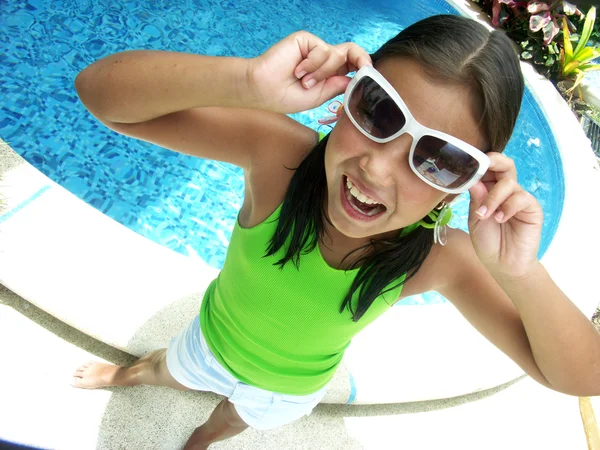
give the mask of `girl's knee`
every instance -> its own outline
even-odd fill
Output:
[[[223,400],[223,406],[224,418],[228,425],[234,428],[247,428],[249,425],[245,422],[243,420],[239,415],[236,410],[234,404],[227,399]]]
[[[185,391],[190,389],[179,383],[169,372],[166,360],[166,355],[167,349],[160,349],[153,354],[151,360],[151,370],[159,384],[178,390]]]

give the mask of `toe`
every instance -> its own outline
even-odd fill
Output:
[[[90,367],[95,363],[92,362],[88,362],[84,364],[83,364],[76,369],[76,371],[81,372],[79,371],[84,371]]]

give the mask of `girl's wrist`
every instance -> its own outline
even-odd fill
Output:
[[[242,98],[245,105],[244,107],[249,109],[270,110],[274,111],[271,105],[273,99],[265,98],[265,89],[261,89],[260,75],[258,73],[260,73],[262,61],[258,58],[250,58],[246,59],[243,59],[244,69],[240,73],[242,76],[239,81],[239,88],[240,98]],[[264,68],[261,72],[265,72]]]
[[[545,276],[547,276],[547,272],[541,263],[537,260],[527,268],[522,269],[518,272],[507,273],[503,271],[490,270],[490,273],[507,294],[510,295],[510,292],[538,282]]]
[[[263,109],[256,93],[257,91],[253,83],[253,64],[252,59],[237,57],[220,57],[217,61],[217,66],[213,68],[213,76],[221,78],[220,82],[215,86],[218,90],[211,93],[217,97],[213,99],[214,106],[222,106],[234,108],[253,109]]]

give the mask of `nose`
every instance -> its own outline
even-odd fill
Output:
[[[384,187],[389,187],[393,185],[395,175],[409,169],[408,164],[408,157],[412,142],[412,138],[410,134],[406,133],[389,142],[381,144],[370,141],[374,145],[370,145],[365,153],[359,160],[359,166],[364,173],[366,178],[374,184]]]

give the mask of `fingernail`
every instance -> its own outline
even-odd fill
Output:
[[[307,71],[303,71],[301,72],[296,75],[298,79],[300,79],[305,75],[307,74]]]
[[[496,213],[494,217],[499,223],[504,217],[504,213],[501,211],[500,211]]]
[[[480,217],[484,217],[487,211],[487,207],[484,205],[482,205],[476,212],[476,214],[480,216]]]
[[[311,79],[305,82],[305,84],[306,88],[310,89],[311,88],[316,84],[316,80],[315,79]]]

